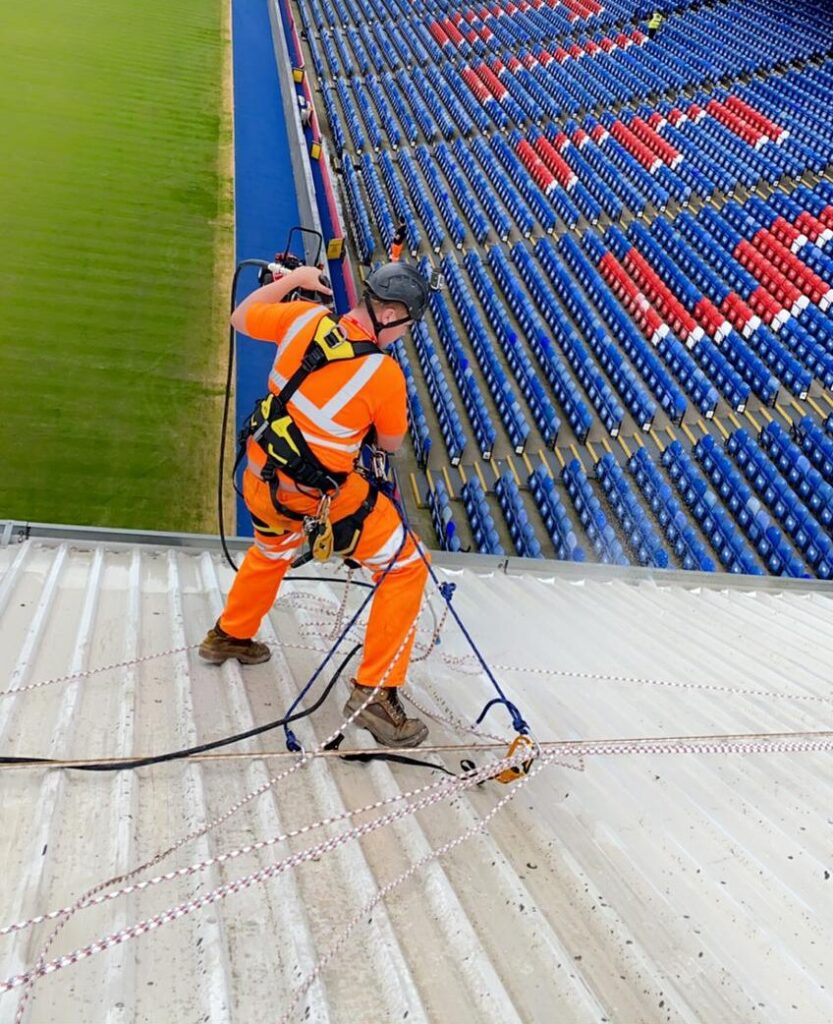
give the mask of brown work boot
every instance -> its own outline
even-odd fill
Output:
[[[212,627],[199,647],[199,655],[208,662],[219,665],[231,658],[235,658],[242,664],[258,664],[268,661],[271,656],[271,650],[266,644],[250,639],[239,639],[231,636],[221,629],[219,621]]]
[[[428,729],[424,722],[415,718],[408,718],[402,705],[397,687],[380,688],[371,702],[354,718],[354,724],[369,731],[379,745],[395,747],[415,747],[422,743],[428,735]],[[344,707],[344,715],[349,716],[365,703],[373,688],[359,685],[353,681],[351,694]]]

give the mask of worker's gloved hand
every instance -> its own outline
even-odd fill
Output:
[[[310,266],[302,266],[292,271],[289,275],[293,288],[299,288],[309,292],[316,292],[331,296],[333,294],[329,279],[320,269]]]

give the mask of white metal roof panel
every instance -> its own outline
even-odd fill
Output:
[[[432,806],[283,873],[38,980],[23,1018],[35,1022],[281,1021],[301,983],[353,918],[356,927],[289,1018],[322,1021],[828,1022],[833,1015],[831,772],[829,752],[687,754],[673,753],[596,754],[543,768],[521,788],[488,784]],[[826,585],[633,573],[549,564],[517,575],[475,568],[438,570],[458,585],[453,602],[541,741],[818,732],[831,729],[832,602]],[[272,662],[249,668],[204,666],[194,648],[219,611],[232,575],[215,552],[108,542],[32,540],[0,548],[0,690],[69,675],[74,678],[0,699],[0,754],[79,758],[154,753],[218,737],[278,717],[316,666],[339,614],[344,587],[326,581],[287,585],[260,635],[276,644]],[[26,768],[2,770],[0,927],[67,905],[91,886],[141,863],[213,819],[293,763],[284,757],[178,762],[108,775]],[[141,875],[146,879],[435,782],[435,775],[419,768],[316,759]],[[251,874],[346,829],[341,821],[74,914],[60,931],[47,960]],[[455,625],[448,624],[439,647],[412,667],[410,693],[441,716],[470,722],[492,693]],[[45,923],[0,937],[0,982],[34,965],[53,925]],[[509,794],[513,797],[471,838],[426,864],[365,914],[378,889],[472,828]],[[342,692],[296,730],[308,749],[323,741],[341,721]],[[281,751],[281,733],[270,733],[227,751]],[[431,744],[464,743],[467,734],[432,723]],[[0,1021],[14,1021],[20,988],[0,994]],[[497,708],[483,728],[509,737],[506,716]],[[435,621],[424,612],[416,652],[424,651]],[[403,805],[396,803],[354,817],[357,826]],[[460,754],[434,755],[458,771]],[[350,746],[367,746],[366,733],[350,734]],[[355,609],[363,594],[351,590],[346,608]]]

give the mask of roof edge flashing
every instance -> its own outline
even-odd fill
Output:
[[[652,583],[657,586],[670,586],[686,589],[733,590],[776,593],[787,592],[819,593],[833,596],[833,581],[752,576],[728,573],[711,573],[589,563],[476,554],[462,554],[431,550],[432,564],[451,573],[467,571],[512,577],[531,576],[545,582],[558,580],[575,583]],[[32,539],[44,542],[135,546],[142,545],[163,548],[187,548],[218,551],[222,547],[219,535],[124,529],[8,520],[0,520],[0,548]],[[251,539],[243,537],[226,537],[229,550],[244,551],[251,545]]]

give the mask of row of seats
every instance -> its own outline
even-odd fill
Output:
[[[794,493],[782,475],[747,432],[742,429],[734,432],[727,441],[727,450],[755,491],[760,496],[819,578],[830,579],[833,574],[833,545],[809,511]]]
[[[651,400],[575,283],[549,239],[542,239],[536,244],[535,252],[551,283],[558,298],[572,316],[624,404],[635,420],[644,429],[650,429],[656,412],[656,404]],[[565,257],[568,264],[579,265],[581,254],[578,245],[570,235],[563,235],[559,243],[560,254]]]
[[[488,252],[488,261],[512,311],[520,325],[545,378],[548,382],[576,437],[582,442],[586,439],[593,421],[593,416],[573,379],[553,345],[545,325],[512,269],[511,265],[503,249],[494,245]]]
[[[623,351],[629,358],[660,406],[672,420],[679,421],[685,412],[686,402],[684,395],[676,385],[651,346],[641,336],[631,319],[616,299],[594,264],[609,258],[601,241],[595,233],[588,231],[583,236],[583,245],[588,255],[572,242],[562,240],[560,247],[564,257]],[[637,417],[637,424],[643,429],[650,429],[652,420]]]
[[[509,532],[517,553],[520,557],[544,558],[540,543],[536,537],[534,528],[530,522],[515,479],[509,471],[505,471],[496,481],[495,488],[499,504],[503,512]]]
[[[440,252],[446,237],[446,232],[435,211],[434,206],[418,172],[415,161],[409,152],[403,148],[398,155],[398,165],[408,188],[408,193],[425,228],[434,251]]]
[[[666,569],[669,563],[668,554],[662,547],[660,540],[641,507],[616,459],[609,452],[596,462],[595,472],[610,506],[620,525],[640,565]]]
[[[716,567],[686,515],[673,495],[671,487],[664,479],[645,448],[640,448],[628,459],[627,468],[658,522],[667,540],[685,570],[714,572]]]
[[[530,431],[530,426],[491,343],[488,333],[457,264],[451,257],[447,256],[441,260],[442,270],[471,345],[474,351],[514,450],[518,454],[523,453]]]
[[[534,501],[544,523],[558,559],[568,561],[582,562],[586,560],[586,555],[579,543],[571,521],[556,488],[554,479],[543,466],[539,466],[528,476],[528,485]]]
[[[805,399],[813,376],[766,325],[762,324],[760,314],[770,307],[765,293],[756,280],[729,255],[694,218],[684,211],[675,219],[674,226],[717,273],[729,287],[721,307],[729,322],[742,333],[747,343],[772,372],[793,393]],[[713,300],[717,297],[711,294]]]
[[[450,150],[444,142],[436,147],[434,154],[451,188],[452,194],[466,217],[470,229],[475,241],[481,244],[486,240],[490,230],[489,221],[481,206],[464,179]]]
[[[412,327],[411,333],[422,371],[424,380],[435,411],[451,464],[455,466],[459,464],[467,444],[467,437],[463,428],[456,405],[428,330],[424,322],[419,322]],[[399,346],[404,349],[404,343],[398,342]]]
[[[634,221],[628,228],[628,237],[659,276],[663,313],[667,310],[677,333],[687,339],[694,357],[709,379],[715,384],[730,406],[738,411],[743,411],[749,398],[751,387],[720,347],[725,344],[730,327],[714,306],[697,290],[662,246],[645,226]]]
[[[461,543],[454,520],[447,489],[442,480],[438,478],[434,482],[433,489],[429,489],[427,499],[436,536],[442,550],[456,552],[461,550]]]
[[[565,156],[564,150],[570,147],[570,142],[565,133],[558,133],[553,144],[539,129],[530,129],[525,140],[563,188],[566,194],[561,200],[563,204],[569,197],[576,209],[592,224],[596,224],[604,212],[614,215],[621,212],[621,205],[612,192],[600,180],[596,179],[601,191],[593,190],[579,178],[578,170],[574,168]],[[585,174],[591,178],[595,177],[594,173],[584,161],[578,160],[578,169],[586,168]],[[612,205],[610,209],[604,201],[606,196],[611,200]],[[593,192],[599,191],[599,199]]]
[[[448,363],[459,389],[461,397],[474,433],[481,456],[487,460],[491,458],[497,433],[476,378],[469,364],[467,354],[460,339],[444,297],[440,292],[432,291],[429,302],[432,315],[438,336],[444,348]],[[422,264],[424,273],[427,263],[426,259]]]
[[[420,167],[427,182],[432,196],[435,201],[445,223],[450,238],[457,247],[461,249],[465,235],[465,228],[454,206],[443,179],[437,169],[433,154],[425,145],[416,146],[415,154]],[[404,158],[407,154],[403,153],[400,158]]]
[[[496,193],[504,203],[517,230],[526,237],[530,236],[536,228],[536,220],[525,200],[511,182],[509,177],[496,158],[483,138],[478,137],[472,141],[470,149],[484,170]]]
[[[476,477],[472,477],[461,487],[461,496],[471,529],[475,545],[478,551],[485,554],[504,555],[505,551],[500,543],[496,527],[491,513],[489,504],[482,486]]]
[[[701,297],[691,311],[700,324],[711,336],[729,362],[752,391],[767,404],[773,405],[779,396],[779,381],[746,342],[754,331],[753,314],[749,311],[750,319],[743,322],[746,338],[736,331],[729,319],[733,302],[740,303],[740,299],[714,269],[695,251],[678,231],[679,223],[673,225],[663,218],[656,218],[651,226],[651,233],[672,260],[679,274],[685,273]],[[769,349],[771,366],[776,363],[780,353]],[[684,297],[686,293],[681,290],[676,293],[678,297]],[[672,283],[676,278],[667,277]]]
[[[809,416],[804,416],[794,427],[796,441],[802,451],[809,459],[811,463],[821,474],[826,483],[833,483],[833,441],[830,437],[831,431],[830,416],[825,423],[825,430],[813,422]]]
[[[360,259],[364,264],[369,264],[375,248],[375,242],[373,233],[362,197],[358,176],[351,162],[347,161],[344,165],[343,177],[354,228],[354,238]]]
[[[409,432],[413,443],[417,463],[420,468],[426,468],[432,444],[431,433],[404,344],[400,341],[394,345],[394,356],[402,368],[406,384],[406,397],[408,409],[408,422]]]
[[[707,538],[725,570],[735,574],[765,575],[744,539],[728,516],[722,509],[718,498],[689,455],[676,439],[664,449],[661,460],[673,484],[682,498],[684,504]]]
[[[773,421],[766,426],[759,436],[760,447],[768,455],[798,496],[810,510],[829,535],[833,530],[833,488],[812,465],[809,459],[778,423]]]
[[[513,372],[532,413],[544,441],[549,447],[554,447],[562,423],[523,346],[519,342],[505,309],[497,298],[492,280],[487,274],[478,254],[472,250],[464,258],[464,263],[475,291],[483,306],[488,321],[502,349],[507,362]]]
[[[511,258],[524,282],[535,300],[544,319],[549,326],[557,342],[605,427],[613,437],[619,433],[624,417],[624,410],[616,396],[590,356],[562,308],[556,300],[541,271],[526,247],[520,241],[510,248]]]
[[[467,144],[458,138],[452,145],[452,151],[469,182],[476,196],[482,204],[484,210],[487,214],[497,236],[502,241],[506,241],[513,227],[513,223],[482,170],[471,154]]]
[[[615,234],[611,228],[605,236],[605,241],[613,245],[614,253],[597,238],[591,240],[586,233],[584,238],[585,248],[597,262],[603,276],[617,297],[621,299],[640,325],[646,337],[656,349],[670,371],[701,412],[709,419],[713,416],[719,397],[716,389],[696,363],[683,344],[670,333],[668,326],[649,303],[631,275],[617,258],[623,251],[627,259],[632,248],[621,233]],[[641,269],[636,272],[643,276]]]
[[[754,496],[730,461],[711,436],[700,438],[693,450],[694,456],[703,467],[711,482],[772,575],[803,577],[808,575],[802,562],[794,553],[761,504],[760,500]]]
[[[639,287],[642,294],[647,296],[663,315],[663,327],[672,326],[677,334],[659,332],[657,350],[697,407],[708,418],[712,417],[719,398],[718,392],[687,348],[697,349],[703,338],[702,329],[690,317],[639,251],[617,226],[612,225],[605,234],[605,241],[615,256],[621,261],[620,265]],[[679,341],[678,337],[685,338],[685,345]]]
[[[630,561],[607,518],[599,500],[593,492],[589,481],[579,460],[573,458],[563,469],[562,478],[579,520],[589,539],[598,560],[606,564],[629,565]]]
[[[406,228],[406,238],[408,247],[412,253],[416,253],[421,246],[422,234],[410,205],[407,201],[392,160],[388,152],[384,151],[379,156],[378,165],[393,208],[397,215],[404,220]]]
[[[758,309],[763,313],[763,320],[772,313],[769,323],[781,342],[788,348],[806,369],[827,388],[833,383],[833,356],[825,350],[824,343],[817,342],[813,336],[800,322],[800,314],[810,306],[810,298],[805,295],[774,266],[771,260],[738,233],[725,218],[712,209],[704,209],[698,218],[711,235],[738,264],[750,273],[757,284]]]

